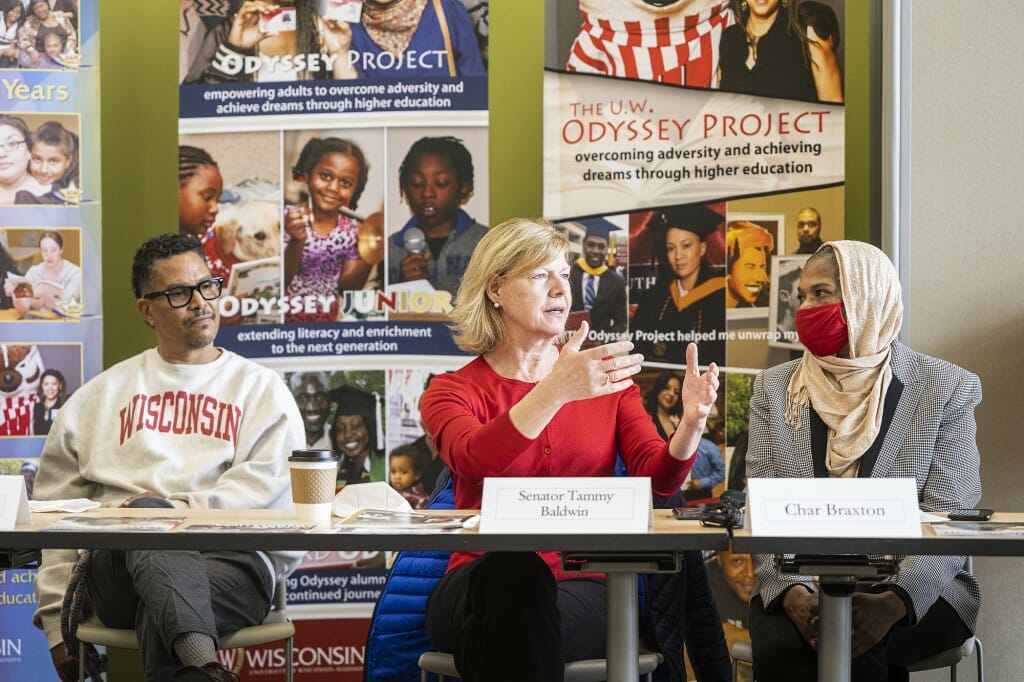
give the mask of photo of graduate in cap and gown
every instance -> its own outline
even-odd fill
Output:
[[[570,271],[570,284],[572,296],[571,312],[583,311],[589,314],[591,333],[596,334],[598,343],[606,343],[616,340],[627,331],[627,297],[625,280],[610,263],[611,245],[611,232],[619,230],[617,226],[602,217],[575,221],[585,229],[582,245],[582,255],[572,263]]]
[[[657,270],[656,280],[652,287],[638,294],[638,307],[630,325],[635,351],[643,354],[646,361],[681,365],[685,363],[685,350],[689,340],[698,343],[700,363],[704,365],[714,362],[725,364],[725,296],[726,282],[723,267],[707,262],[708,238],[723,227],[724,220],[722,216],[704,205],[686,205],[655,211],[647,222],[646,229],[652,231]]]

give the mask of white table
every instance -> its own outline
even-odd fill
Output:
[[[112,549],[221,549],[250,551],[297,550],[327,550],[530,551],[561,550],[568,570],[605,572],[607,588],[608,682],[634,682],[637,678],[638,647],[637,574],[662,570],[678,570],[683,550],[727,549],[729,536],[723,528],[704,528],[697,522],[672,519],[670,510],[655,510],[655,526],[648,533],[620,534],[584,534],[539,532],[518,534],[487,534],[472,530],[441,534],[382,533],[280,532],[239,531],[193,533],[189,532],[47,531],[41,529],[66,514],[33,514],[32,524],[0,532],[0,548],[16,551],[59,548]],[[280,523],[295,520],[289,511],[268,510],[97,509],[87,514],[108,517],[186,516],[185,524]]]

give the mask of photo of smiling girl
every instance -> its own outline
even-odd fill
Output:
[[[380,211],[368,218],[361,212],[357,213],[369,174],[367,156],[356,141],[335,137],[312,137],[305,142],[291,171],[292,179],[299,185],[298,202],[285,205],[284,217],[284,278],[288,297],[318,296],[317,312],[288,312],[286,322],[339,320],[340,311],[339,300],[344,290],[357,290],[375,286],[370,279],[374,264],[362,258],[359,249],[360,231],[365,223],[381,220]]]

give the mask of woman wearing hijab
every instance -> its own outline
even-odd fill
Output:
[[[803,358],[764,371],[756,378],[751,403],[747,478],[804,477],[915,477],[921,509],[941,512],[973,508],[981,495],[974,409],[982,398],[979,377],[952,364],[914,352],[896,340],[902,321],[901,289],[894,267],[884,252],[861,242],[839,241],[824,244],[805,264],[798,291],[802,303],[796,315],[796,330],[806,349]],[[852,595],[852,680],[907,680],[907,665],[939,651],[960,645],[973,632],[981,600],[978,582],[964,567],[964,556],[901,556],[894,575]],[[756,556],[757,588],[750,607],[755,678],[763,682],[816,679],[818,596],[810,578],[780,574],[771,555]]]

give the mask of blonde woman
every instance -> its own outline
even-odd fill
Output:
[[[718,392],[718,369],[713,363],[703,376],[697,372],[697,347],[691,343],[682,391],[685,408],[679,427],[668,443],[658,435],[633,381],[643,359],[626,340],[580,351],[589,328],[585,322],[561,348],[555,343],[563,334],[571,305],[567,240],[545,221],[513,219],[491,229],[477,245],[463,279],[452,315],[456,344],[477,357],[458,371],[434,377],[421,402],[421,418],[452,474],[456,508],[480,508],[484,476],[612,476],[618,453],[631,475],[650,476],[654,495],[665,497],[677,492],[692,464],[703,427]],[[454,552],[446,575],[430,595],[427,608],[427,630],[438,649],[453,652],[458,669],[466,681],[485,680],[547,681],[561,679],[564,662],[605,656],[605,586],[598,576],[578,576],[562,572],[559,552],[479,553]]]

